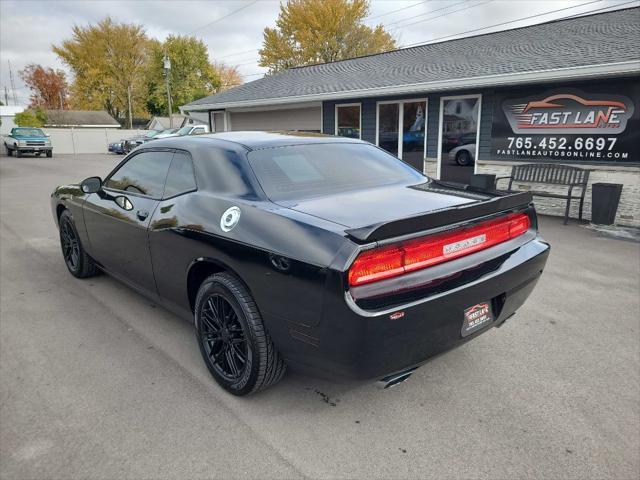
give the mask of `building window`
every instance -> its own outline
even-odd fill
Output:
[[[336,135],[352,138],[361,138],[361,108],[360,104],[347,104],[343,105],[336,105]]]
[[[423,99],[413,99],[404,101],[390,102],[379,102],[377,115],[377,145],[422,171],[425,154],[427,100]]]

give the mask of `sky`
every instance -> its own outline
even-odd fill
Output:
[[[4,103],[4,87],[8,89],[10,106],[14,104],[9,72],[9,62],[13,73],[17,101],[19,105],[29,104],[29,91],[17,73],[28,64],[34,63],[70,71],[50,49],[71,36],[71,27],[93,24],[110,15],[117,21],[141,24],[150,37],[163,41],[168,35],[192,34],[202,39],[208,47],[210,60],[237,66],[245,83],[260,78],[266,70],[258,66],[258,50],[261,46],[263,28],[274,26],[279,10],[280,0],[210,0],[206,1],[176,0],[81,0],[69,1],[47,0],[0,0],[0,96]],[[399,47],[432,41],[513,28],[597,10],[640,6],[639,0],[385,0],[371,0],[369,17],[364,22],[371,26],[382,24],[395,38]]]

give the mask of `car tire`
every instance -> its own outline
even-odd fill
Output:
[[[93,259],[87,254],[82,245],[70,211],[66,210],[62,212],[59,221],[59,230],[61,247],[66,266],[71,274],[78,278],[85,278],[93,276],[99,272]]]
[[[52,151],[47,151],[46,154],[47,158],[52,158]]]
[[[466,150],[462,150],[458,152],[457,153],[455,159],[458,165],[463,166],[467,166],[471,164],[472,162],[471,155]]]
[[[12,157],[13,153],[11,148],[9,148],[5,143],[5,147],[7,156]]]
[[[16,156],[17,157],[19,158],[22,157],[22,152],[18,149],[15,150]]]
[[[200,287],[196,298],[194,311],[196,336],[201,353],[207,367],[218,384],[233,395],[242,396],[253,394],[278,382],[285,373],[286,365],[267,332],[256,304],[244,285],[234,276],[228,273],[218,273],[207,278]]]

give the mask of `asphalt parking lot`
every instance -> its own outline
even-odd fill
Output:
[[[8,479],[43,478],[343,478],[630,479],[640,477],[640,243],[608,238],[575,224],[563,226],[559,218],[541,218],[541,232],[552,244],[552,253],[542,280],[524,308],[503,326],[427,364],[400,386],[383,392],[370,383],[334,384],[289,373],[278,386],[251,398],[236,398],[218,389],[202,362],[191,326],[105,275],[82,281],[69,276],[63,263],[48,198],[54,186],[97,174],[104,176],[122,157],[103,155],[44,158],[0,158],[0,386],[0,477]]]

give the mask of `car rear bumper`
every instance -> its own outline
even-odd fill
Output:
[[[347,295],[346,299],[328,298],[321,321],[317,328],[303,332],[290,331],[292,338],[284,350],[285,356],[292,366],[333,378],[377,379],[421,365],[434,356],[461,345],[496,326],[500,325],[515,313],[531,293],[545,267],[550,246],[538,236],[505,255],[500,256],[500,264],[488,273],[450,290],[390,308],[370,311],[361,308]],[[465,337],[461,333],[465,309],[482,302],[490,302],[494,320],[485,327]],[[304,342],[295,343],[295,338]]]

